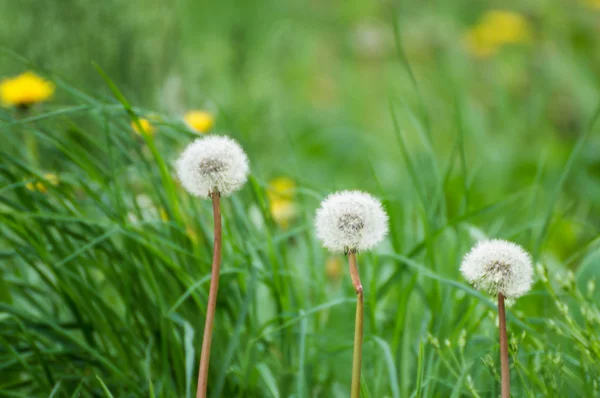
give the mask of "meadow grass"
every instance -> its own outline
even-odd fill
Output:
[[[459,274],[460,260],[476,240],[486,236],[515,240],[533,254],[537,274],[534,289],[507,309],[513,397],[597,397],[600,379],[600,293],[596,290],[600,188],[597,155],[598,82],[590,16],[581,9],[532,8],[534,15],[551,15],[540,22],[534,46],[508,49],[492,61],[474,62],[452,43],[461,32],[450,20],[473,21],[475,12],[462,3],[435,12],[408,7],[400,23],[381,23],[391,42],[384,59],[366,60],[342,43],[358,19],[352,10],[336,25],[328,25],[338,14],[324,6],[314,23],[291,3],[283,9],[260,3],[270,30],[249,20],[196,28],[217,41],[203,44],[207,78],[194,75],[193,27],[182,11],[184,38],[180,50],[189,57],[180,71],[186,81],[214,80],[199,94],[187,94],[189,98],[208,100],[217,116],[216,132],[228,132],[246,148],[253,167],[249,183],[239,194],[223,200],[223,261],[210,366],[209,397],[341,397],[349,395],[356,296],[345,266],[325,270],[329,255],[320,247],[313,230],[314,212],[322,198],[337,189],[366,189],[382,198],[390,217],[390,237],[373,252],[357,255],[365,301],[362,397],[497,397],[500,393],[496,300],[469,287]],[[166,103],[142,98],[165,87],[150,76],[165,71],[159,68],[141,73],[153,84],[153,91],[135,79],[133,63],[120,75],[119,64],[92,66],[84,52],[86,79],[59,65],[44,69],[57,84],[57,101],[22,112],[0,109],[0,261],[0,396],[193,397],[208,293],[212,248],[212,214],[210,203],[188,196],[175,179],[173,163],[181,149],[195,137]],[[272,220],[267,193],[269,179],[282,174],[297,180],[298,218],[286,229]],[[15,70],[36,66],[35,57],[20,58],[11,46],[1,56]],[[157,129],[154,135],[135,135],[130,124],[147,117]],[[430,13],[449,28],[442,33],[431,29]],[[231,10],[225,7],[216,20],[231,21]],[[56,186],[43,177],[49,172],[59,176]],[[294,54],[284,51],[290,40],[297,45]],[[361,12],[386,14],[365,5]]]

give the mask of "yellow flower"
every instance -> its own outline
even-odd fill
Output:
[[[297,209],[295,204],[293,201],[287,200],[278,199],[270,202],[270,209],[273,219],[282,229],[286,229],[289,227],[290,223],[295,217],[297,213]]]
[[[469,52],[473,55],[479,58],[484,58],[495,55],[498,49],[498,46],[487,39],[485,31],[478,26],[477,26],[466,32],[463,38],[466,47]]]
[[[297,215],[297,207],[294,200],[296,183],[292,179],[285,177],[278,177],[270,182],[267,193],[271,214],[274,220],[281,228],[286,229]]]
[[[39,102],[46,100],[53,95],[56,86],[51,82],[43,79],[29,70],[15,77],[4,79],[0,84],[0,95],[3,105],[8,106],[27,107]]]
[[[464,40],[468,51],[478,57],[487,57],[493,55],[503,46],[509,44],[513,44],[526,43],[530,41],[531,37],[530,29],[526,20],[523,16],[517,13],[509,11],[492,10],[484,14],[480,22],[465,33]]]
[[[214,116],[210,113],[205,111],[197,110],[193,110],[187,112],[184,116],[184,120],[188,127],[198,133],[205,133],[209,131],[214,125]]]
[[[488,12],[483,16],[481,24],[487,30],[486,34],[488,35],[490,40],[500,44],[521,43],[529,41],[530,37],[529,27],[526,19],[521,15],[515,12],[494,10]]]
[[[269,183],[269,187],[267,193],[268,197],[270,201],[281,200],[293,200],[295,195],[295,189],[296,185],[295,181],[287,177],[279,177],[274,179]]]
[[[36,190],[41,193],[47,193],[47,185],[44,183],[48,183],[53,186],[57,186],[59,183],[59,177],[54,174],[49,173],[44,175],[43,181],[29,182],[25,185],[28,190],[32,191]]]
[[[332,255],[327,258],[325,266],[326,275],[329,280],[333,282],[336,282],[340,280],[342,275],[343,270],[343,266],[342,261],[339,256],[334,256]]]
[[[149,135],[153,134],[155,130],[153,125],[152,125],[148,119],[143,118],[139,118],[139,125],[144,133]],[[132,129],[139,135],[140,135],[140,130],[137,123],[133,122],[131,124]]]

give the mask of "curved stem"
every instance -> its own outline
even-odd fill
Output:
[[[499,332],[500,336],[500,348],[501,370],[501,398],[510,398],[510,384],[509,361],[508,347],[506,325],[505,308],[504,297],[502,293],[498,293]]]
[[[221,256],[222,228],[221,222],[220,199],[220,194],[217,192],[211,194],[213,208],[214,222],[214,239],[213,254],[212,269],[207,309],[201,355],[198,379],[198,384],[196,398],[205,398],[207,389],[208,374],[212,336],[219,281]]]
[[[353,361],[351,391],[351,398],[360,398],[360,383],[361,373],[362,353],[363,331],[363,316],[364,310],[363,289],[357,268],[356,253],[352,251],[348,253],[348,258],[351,278],[357,295],[357,300],[355,326]]]

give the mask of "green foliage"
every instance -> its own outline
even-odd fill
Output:
[[[460,48],[461,33],[479,14],[464,2],[418,7],[409,2],[403,9],[357,1],[335,10],[321,3],[310,17],[292,1],[241,6],[228,1],[200,6],[185,1],[170,15],[147,9],[134,29],[124,21],[135,20],[132,9],[92,54],[79,49],[69,59],[52,58],[51,49],[76,28],[96,33],[98,20],[60,22],[46,45],[18,47],[13,36],[2,56],[12,73],[43,61],[58,86],[56,102],[31,108],[28,112],[0,109],[0,396],[193,397],[209,283],[212,246],[211,204],[188,196],[175,181],[172,164],[182,147],[195,137],[179,120],[180,109],[163,94],[167,71],[197,89],[179,94],[182,102],[208,104],[217,115],[217,131],[230,133],[246,148],[252,163],[252,179],[241,192],[223,201],[224,247],[208,392],[213,397],[344,397],[349,393],[355,299],[345,264],[336,272],[325,272],[329,257],[315,239],[312,227],[313,212],[324,195],[339,188],[365,188],[383,199],[391,219],[391,237],[375,251],[358,255],[358,262],[365,291],[365,334],[362,393],[363,397],[495,397],[499,395],[499,356],[495,300],[467,286],[458,272],[459,261],[474,241],[484,236],[515,240],[534,254],[537,265],[535,289],[507,309],[513,397],[597,397],[600,379],[600,293],[596,290],[600,186],[597,155],[598,49],[592,21],[582,5],[565,10],[533,4],[527,11],[537,17],[535,42],[527,47],[507,48],[491,60],[473,60]],[[269,179],[280,174],[296,179],[298,216],[288,229],[280,228],[271,217],[266,191]],[[353,39],[365,24],[384,35],[382,52],[365,53]],[[148,20],[171,21],[181,18],[181,30],[162,37]],[[136,135],[132,128],[144,116],[157,128],[154,135]],[[111,44],[123,37],[122,49],[135,48],[126,63]],[[17,1],[6,8],[7,16],[36,7]],[[60,2],[51,2],[51,18],[62,16]],[[140,50],[134,39],[142,36],[152,44]],[[176,44],[159,57],[156,50],[166,46],[164,39]],[[183,61],[170,61],[167,55],[182,54]],[[93,9],[102,17],[107,5]],[[162,110],[153,113],[135,104]],[[46,174],[58,175],[57,185]]]

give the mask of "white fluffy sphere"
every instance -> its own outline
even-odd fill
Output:
[[[343,191],[329,195],[322,203],[316,214],[315,223],[317,236],[326,248],[335,252],[361,251],[370,249],[384,238],[388,231],[388,217],[379,200],[368,194],[358,191]]]
[[[533,270],[531,257],[522,247],[514,243],[497,239],[479,242],[464,258],[460,270],[465,278],[477,288],[494,295],[501,293],[508,298],[518,298],[529,291],[533,282]]]
[[[224,196],[240,189],[247,180],[249,169],[249,164],[247,156],[239,144],[234,140],[226,136],[217,136],[211,135],[194,141],[186,147],[176,163],[177,175],[184,188],[192,194],[199,197],[207,198],[215,191]]]

